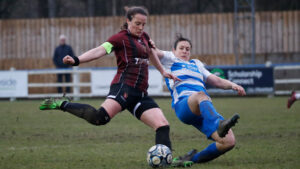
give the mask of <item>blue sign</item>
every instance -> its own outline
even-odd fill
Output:
[[[222,68],[208,68],[209,71],[214,74],[220,77],[231,81],[239,85],[243,86],[247,94],[272,94],[274,90],[273,69],[272,67],[224,67]],[[216,88],[208,85],[209,86],[206,86],[208,93],[214,94],[218,93],[219,95],[220,93],[227,94],[231,94],[235,93],[231,90],[225,90]]]

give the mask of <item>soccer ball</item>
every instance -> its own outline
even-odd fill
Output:
[[[147,161],[150,166],[154,168],[159,167],[164,167],[169,166],[172,162],[172,153],[170,149],[166,146],[161,144],[158,144],[153,146],[148,150],[147,157]]]

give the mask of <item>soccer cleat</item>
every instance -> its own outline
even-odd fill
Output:
[[[66,97],[65,98],[65,93],[62,98],[58,99],[59,98],[55,99],[53,98],[47,99],[45,99],[41,104],[39,108],[41,110],[47,110],[56,109],[60,109],[60,107],[64,101],[70,101],[70,99]]]
[[[179,158],[174,158],[171,164],[172,167],[191,167],[193,165],[193,161],[184,161],[177,159]]]
[[[241,117],[237,114],[234,115],[234,116],[229,119],[225,120],[221,120],[219,124],[219,126],[217,132],[220,137],[225,137],[227,134],[230,128],[234,126],[238,121],[238,119]]]
[[[193,165],[193,161],[191,161],[192,157],[198,152],[196,149],[193,149],[183,156],[181,156],[174,158],[171,165],[174,167],[191,167]]]
[[[295,91],[292,91],[291,97],[289,98],[287,104],[287,108],[289,109],[296,100],[296,95],[295,97],[296,93]]]

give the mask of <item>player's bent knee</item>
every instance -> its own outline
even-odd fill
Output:
[[[234,139],[232,140],[228,140],[225,144],[225,146],[228,151],[234,148],[236,143]]]
[[[225,152],[229,151],[235,147],[236,142],[233,132],[230,130],[228,134],[223,138],[221,138],[218,136],[216,140],[217,143],[219,143],[219,150],[225,153]]]
[[[110,120],[110,117],[107,112],[102,106],[100,109],[99,108],[97,112],[96,125],[103,125],[107,124]]]
[[[228,134],[227,137],[224,138],[224,143],[223,141],[224,147],[226,150],[227,151],[228,151],[234,148],[236,143],[236,141],[234,136],[231,132],[231,134]]]
[[[103,125],[107,124],[110,120],[110,117],[107,112],[102,106],[100,109],[96,110],[95,111],[93,115],[92,117],[91,115],[90,119],[87,119],[87,121],[94,125],[100,126],[98,125]]]

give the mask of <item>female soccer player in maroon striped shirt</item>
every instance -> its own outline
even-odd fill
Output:
[[[117,64],[118,70],[111,84],[109,93],[106,99],[102,104],[100,108],[96,109],[88,104],[72,103],[63,99],[50,99],[44,101],[40,107],[41,110],[52,109],[59,109],[70,113],[86,120],[90,123],[96,125],[105,125],[117,114],[125,109],[129,111],[138,119],[147,125],[153,128],[156,132],[156,137],[155,144],[163,144],[167,146],[171,149],[171,142],[169,136],[169,124],[162,111],[152,98],[149,97],[147,92],[148,84],[148,70],[149,58],[163,76],[175,80],[179,80],[178,78],[167,72],[163,68],[157,56],[153,51],[151,44],[149,42],[149,36],[144,30],[147,20],[148,13],[146,9],[142,7],[132,7],[127,9],[126,18],[126,22],[120,32],[112,36],[105,42],[101,45],[84,53],[78,57],[64,56],[63,63],[76,66],[80,63],[90,62],[114,51],[117,59]]]

